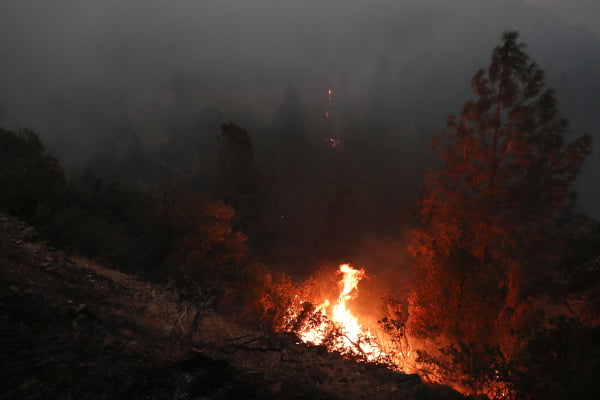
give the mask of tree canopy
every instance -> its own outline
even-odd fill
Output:
[[[30,222],[35,222],[47,217],[60,208],[64,199],[65,183],[65,172],[58,162],[44,147],[36,133],[30,130],[9,131],[0,128],[0,207]]]
[[[445,355],[474,369],[477,365],[476,359],[488,358],[502,349],[507,355],[510,340],[503,338],[517,322],[528,271],[536,268],[540,249],[548,253],[559,251],[551,234],[557,225],[572,209],[574,202],[573,184],[589,151],[591,139],[587,135],[568,141],[568,122],[559,116],[554,91],[546,88],[543,71],[527,54],[517,32],[507,32],[493,51],[489,67],[476,73],[471,82],[474,98],[467,101],[458,116],[450,116],[446,130],[434,142],[434,147],[442,161],[442,168],[428,173],[421,205],[423,226],[418,231],[411,249],[415,259],[415,283],[411,299],[410,327],[415,335],[428,337],[443,346]],[[477,371],[470,370],[468,376],[477,377]],[[470,382],[471,389],[483,384]]]

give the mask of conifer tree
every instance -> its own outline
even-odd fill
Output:
[[[262,194],[259,190],[259,181],[257,172],[254,162],[254,148],[250,136],[246,130],[232,123],[222,125],[220,133],[217,138],[219,147],[218,158],[218,168],[216,180],[216,189],[219,199],[235,210],[236,216],[237,228],[248,230],[250,224],[256,220],[260,211],[262,200]]]
[[[304,144],[308,139],[305,137],[308,126],[308,117],[304,106],[300,97],[291,83],[288,83],[284,91],[282,101],[275,113],[272,124],[274,129],[283,145],[290,144],[295,145]]]
[[[410,328],[413,334],[434,340],[445,348],[442,353],[451,358],[454,364],[470,364],[467,369],[489,364],[475,362],[493,354],[506,345],[501,336],[509,330],[522,297],[523,282],[536,261],[534,248],[547,243],[546,236],[573,207],[572,185],[590,148],[590,137],[586,135],[567,143],[568,123],[559,116],[554,91],[545,87],[544,73],[527,55],[516,31],[503,34],[502,43],[494,49],[489,67],[476,73],[471,83],[475,97],[466,102],[459,116],[450,116],[446,131],[433,142],[443,164],[442,168],[428,174],[421,204],[423,224],[412,247],[415,258],[415,282],[411,300]],[[487,376],[480,371],[471,370],[471,376]],[[469,386],[474,390],[483,384],[471,382]]]
[[[29,222],[36,223],[46,222],[50,218],[64,206],[64,201],[66,182],[64,170],[57,160],[46,150],[37,134],[30,130],[11,131],[0,128],[0,209],[4,210]]]

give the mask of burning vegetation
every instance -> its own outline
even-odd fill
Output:
[[[395,264],[394,274],[407,274],[405,287],[388,286],[383,290],[359,290],[360,282],[368,277],[365,270],[346,264],[299,282],[281,271],[284,262],[312,247],[313,264],[344,260],[361,251],[354,190],[345,182],[352,144],[344,134],[344,145],[333,103],[333,89],[328,89],[325,123],[314,142],[337,149],[326,154],[323,171],[339,161],[340,175],[327,184],[330,193],[338,185],[319,232],[310,228],[292,235],[287,215],[280,213],[296,200],[294,192],[276,193],[257,169],[251,134],[235,124],[224,124],[218,139],[219,149],[214,193],[205,194],[191,188],[192,177],[186,180],[177,174],[146,191],[84,175],[80,184],[67,185],[63,168],[45,149],[34,132],[0,130],[0,208],[35,225],[51,244],[176,288],[196,312],[191,318],[186,303],[177,323],[190,319],[184,339],[193,344],[208,309],[235,315],[242,324],[260,326],[263,337],[232,336],[233,340],[264,341],[268,352],[273,331],[293,333],[298,341],[359,362],[382,364],[395,371],[416,372],[427,382],[450,385],[465,394],[500,399],[592,398],[598,387],[588,385],[600,370],[598,335],[600,224],[575,214],[573,186],[591,146],[587,135],[567,141],[568,124],[559,116],[553,91],[545,88],[543,71],[529,59],[515,32],[508,32],[494,51],[489,69],[479,71],[473,78],[474,99],[466,102],[459,115],[449,118],[448,127],[433,144],[443,164],[428,174],[415,210],[393,252],[406,255],[406,265]],[[295,164],[312,167],[311,141],[300,135],[307,127],[295,122],[289,130],[302,154],[293,153]],[[307,179],[286,162],[272,180],[298,182]],[[289,105],[279,111],[281,121],[295,121],[287,108],[298,109],[292,89],[286,91]],[[259,260],[263,241],[275,248],[262,251],[269,268]],[[380,303],[366,315],[361,302]],[[304,241],[300,246],[290,247],[295,238]],[[283,359],[277,353],[271,366]]]
[[[563,351],[581,360],[588,357],[575,349],[549,350],[569,325],[575,338],[584,331],[586,338],[574,347],[595,347],[590,341],[599,324],[586,319],[594,307],[590,302],[558,301],[551,287],[562,287],[577,268],[563,257],[570,252],[564,232],[579,230],[573,211],[573,184],[589,151],[591,138],[586,135],[567,142],[568,125],[558,114],[553,91],[545,88],[543,71],[528,57],[515,32],[504,34],[501,45],[495,48],[489,68],[478,72],[472,82],[475,98],[466,102],[459,116],[451,116],[446,131],[433,142],[444,166],[428,173],[419,205],[421,221],[413,227],[408,241],[411,283],[403,292],[396,290],[397,301],[387,300],[388,312],[377,327],[368,327],[354,311],[352,305],[358,294],[358,284],[366,272],[343,263],[340,267],[339,293],[309,294],[321,283],[310,280],[291,296],[276,324],[280,329],[295,332],[300,340],[363,361],[384,363],[393,368],[418,371],[429,382],[448,384],[468,395],[484,395],[490,398],[547,398],[561,387],[546,377],[550,367],[535,365],[537,357],[547,358],[549,365],[559,365]],[[595,250],[587,253],[589,258],[595,257]],[[531,392],[532,381],[537,392]]]
[[[342,276],[339,282],[339,293],[336,300],[332,303],[329,299],[323,299],[319,304],[295,294],[294,298],[295,302],[282,322],[282,328],[295,333],[302,342],[314,345],[324,345],[328,350],[371,362],[391,363],[389,357],[382,348],[378,338],[373,332],[361,324],[350,308],[350,302],[358,297],[358,284],[365,276],[365,270],[357,269],[348,264],[341,264],[338,271]]]

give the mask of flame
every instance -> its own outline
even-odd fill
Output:
[[[329,135],[330,135],[327,139],[331,148],[338,149],[342,147],[342,141],[339,136],[334,134],[333,119],[333,99],[334,93],[332,89],[328,87],[327,94],[327,107],[325,113],[324,112],[325,119],[329,121]]]
[[[329,119],[331,115],[332,104],[333,96],[333,92],[331,88],[329,88],[327,92],[327,110],[325,111],[325,115],[326,119]]]
[[[443,376],[439,375],[435,365],[419,360],[419,351],[413,351],[419,348],[437,351],[437,343],[432,344],[408,335],[404,331],[391,340],[385,331],[378,331],[378,336],[362,325],[349,307],[350,301],[358,298],[358,283],[367,276],[364,269],[357,269],[348,264],[341,264],[338,272],[343,276],[339,282],[339,293],[333,305],[327,298],[315,306],[307,299],[300,299],[301,294],[296,294],[296,304],[290,307],[281,328],[295,333],[302,342],[312,345],[323,345],[330,351],[336,351],[344,355],[365,361],[385,364],[388,368],[406,373],[416,373],[427,372],[422,378],[426,381],[451,385],[456,390],[467,393],[469,389],[456,380],[445,380]],[[494,397],[508,398],[511,392],[505,381],[501,381],[500,371],[496,371],[497,382],[492,381],[487,383],[488,387],[483,387],[484,393]],[[399,321],[396,329],[405,328],[404,322]],[[392,312],[399,310],[391,302]],[[389,322],[394,327],[396,322]]]
[[[348,307],[348,302],[356,297],[358,284],[365,276],[365,271],[361,269],[356,269],[348,264],[342,264],[338,271],[343,275],[340,284],[340,292],[336,301],[332,306],[327,298],[313,310],[313,318],[310,322],[304,321],[296,332],[301,341],[311,344],[318,345],[326,344],[330,350],[336,350],[342,353],[361,357],[369,361],[382,360],[386,355],[377,343],[377,338],[371,331],[362,327],[357,318]]]
[[[340,148],[342,147],[342,143],[341,139],[335,138],[330,137],[329,139],[328,137],[328,141],[331,147],[331,148],[335,149]]]

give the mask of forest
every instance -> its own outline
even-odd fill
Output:
[[[121,136],[80,171],[68,171],[47,150],[36,132],[25,129],[0,131],[0,208],[34,225],[48,244],[151,281],[172,285],[189,293],[213,293],[221,304],[237,307],[246,323],[260,323],[272,330],[330,329],[319,341],[340,351],[338,338],[350,336],[317,307],[316,290],[330,283],[329,290],[335,290],[334,272],[338,264],[349,262],[375,273],[360,291],[372,306],[368,316],[378,319],[378,329],[388,340],[382,357],[369,357],[362,342],[381,341],[381,337],[363,335],[347,344],[350,356],[399,368],[410,368],[431,382],[447,384],[464,393],[501,399],[592,398],[598,391],[595,377],[600,369],[599,316],[600,222],[577,212],[574,184],[591,149],[590,135],[572,136],[568,122],[561,116],[554,91],[547,86],[543,69],[532,60],[517,32],[506,32],[492,51],[489,66],[476,72],[471,81],[472,94],[456,115],[449,116],[446,128],[432,141],[433,157],[418,162],[391,144],[388,127],[381,125],[367,141],[352,131],[362,126],[376,127],[377,115],[361,113],[337,100],[344,88],[328,89],[322,116],[308,113],[292,84],[288,84],[269,128],[270,141],[256,144],[251,130],[212,115],[217,124],[212,166],[208,167],[199,156],[198,127],[179,113],[192,106],[185,82],[173,81],[175,96],[164,123],[178,133],[152,151],[135,132]],[[394,157],[370,157],[388,150]],[[389,265],[370,268],[379,258]],[[370,109],[378,110],[390,105],[374,103]]]
[[[31,30],[18,23],[23,5],[6,7],[0,50],[6,56],[0,68],[0,211],[35,227],[38,242],[151,284],[172,289],[200,309],[210,300],[216,311],[269,336],[290,333],[303,342],[355,361],[419,375],[428,385],[446,385],[471,399],[589,399],[600,393],[600,235],[598,138],[600,123],[595,109],[600,90],[599,28],[582,28],[583,17],[559,16],[543,2],[512,0],[481,5],[476,0],[461,0],[457,6],[376,0],[376,6],[331,1],[315,14],[312,0],[289,9],[270,0],[261,0],[255,5],[183,5],[165,10],[152,0],[143,13],[137,5],[49,6],[27,18]]]

